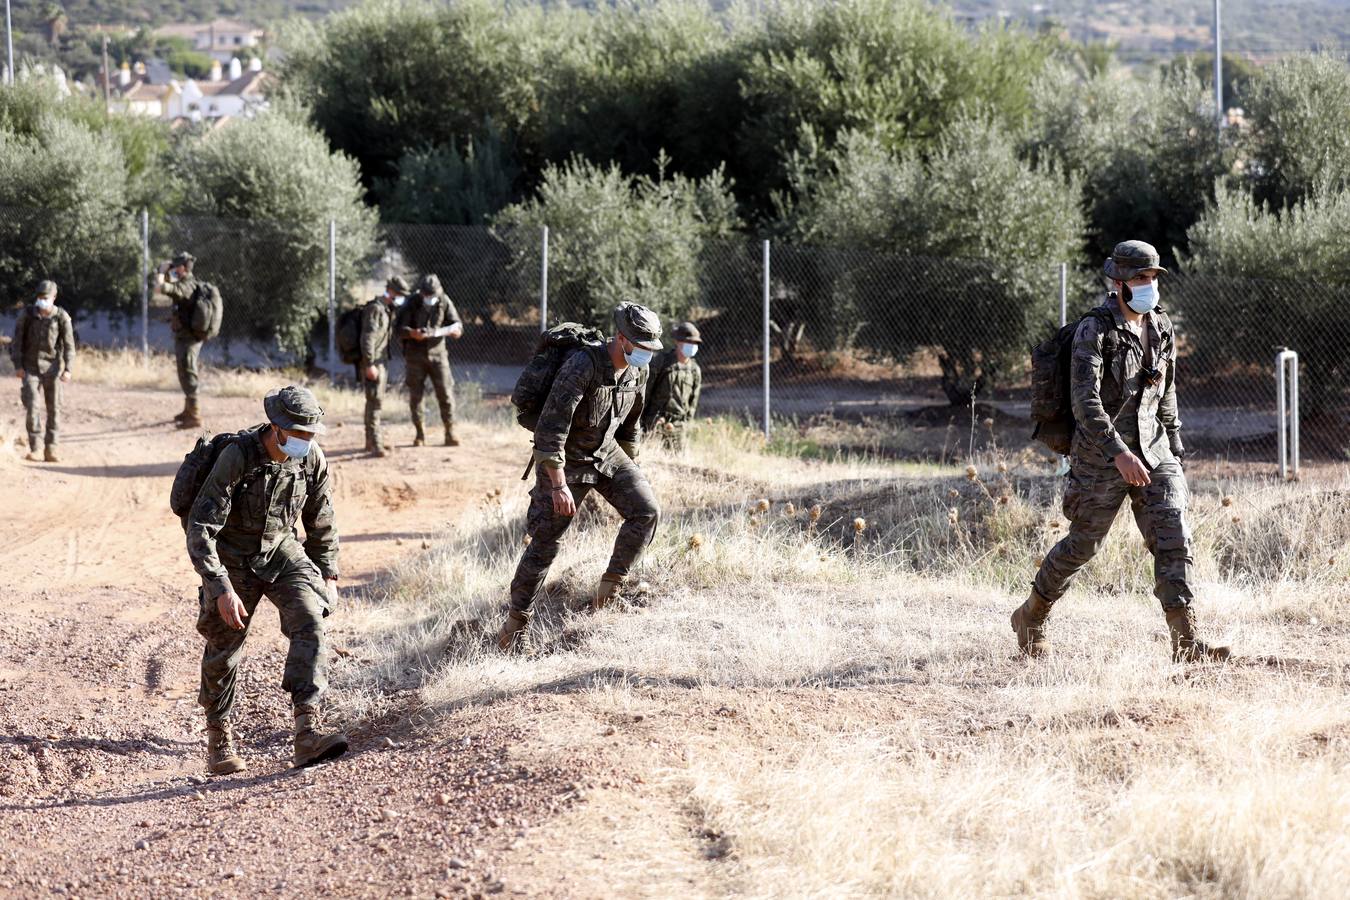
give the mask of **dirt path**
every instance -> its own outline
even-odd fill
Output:
[[[84,386],[70,391],[60,464],[26,464],[14,446],[0,452],[0,581],[6,608],[0,623],[0,834],[0,895],[146,896],[151,894],[418,895],[495,889],[490,854],[518,840],[528,810],[549,809],[574,774],[556,766],[524,770],[506,755],[513,728],[490,709],[464,710],[433,738],[411,736],[399,711],[353,732],[353,752],[340,763],[296,773],[286,767],[289,748],[287,699],[277,687],[284,648],[273,609],[262,606],[248,645],[239,715],[249,772],[243,777],[205,781],[201,714],[196,705],[196,579],[184,552],[182,531],[167,509],[168,485],[193,436],[175,430],[164,417],[176,407],[173,394]],[[356,453],[363,440],[359,418],[337,423],[325,445],[335,472],[345,592],[361,591],[394,560],[470,508],[487,491],[515,479],[520,451],[468,426],[463,448],[402,449],[386,461],[367,460]],[[208,402],[213,426],[242,427],[261,419],[256,400],[216,400]],[[22,433],[13,414],[0,429],[11,440]],[[331,620],[335,646],[342,643],[341,612]]]

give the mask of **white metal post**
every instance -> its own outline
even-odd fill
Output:
[[[549,229],[546,225],[542,227],[541,264],[540,322],[541,333],[547,331],[548,327],[548,281],[549,259]]]
[[[1298,353],[1281,347],[1276,356],[1277,402],[1277,434],[1280,474],[1282,480],[1298,479],[1300,464],[1299,429],[1299,386]]]
[[[330,384],[336,384],[338,360],[336,344],[337,314],[336,289],[336,221],[330,219],[329,236],[328,322],[328,365],[330,373]]]
[[[1060,263],[1060,325],[1062,329],[1067,323],[1067,287],[1068,283],[1067,274],[1067,263]]]
[[[7,57],[6,81],[11,85],[15,83],[16,77],[13,46],[12,33],[11,5],[10,0],[6,0],[5,5]]]
[[[1213,6],[1214,10],[1214,85],[1216,108],[1216,129],[1220,136],[1225,123],[1225,115],[1222,76],[1221,7],[1221,0],[1214,0]]]
[[[763,378],[763,430],[767,441],[771,434],[770,381],[771,328],[770,311],[770,283],[771,257],[770,240],[763,240],[762,277]]]
[[[149,365],[148,331],[149,303],[150,259],[148,210],[143,209],[141,215],[142,256],[141,279],[141,346],[144,364]]]

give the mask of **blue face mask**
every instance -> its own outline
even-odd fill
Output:
[[[653,351],[648,350],[641,348],[635,348],[629,353],[625,353],[625,359],[630,366],[639,367],[639,368],[647,366],[653,357]]]
[[[1146,285],[1130,288],[1131,298],[1126,302],[1130,309],[1139,314],[1145,314],[1151,311],[1159,304],[1159,294],[1156,283],[1151,282]]]
[[[681,353],[687,358],[692,358],[697,355],[699,345],[690,343],[681,343],[679,346]]]
[[[284,454],[290,458],[295,459],[301,459],[306,457],[310,451],[312,440],[305,440],[293,435],[278,443],[279,447]]]

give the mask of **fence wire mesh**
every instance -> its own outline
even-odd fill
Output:
[[[584,248],[555,233],[550,275],[548,323],[581,318],[607,328],[607,311],[629,288],[671,319],[695,319],[703,333],[704,414],[738,414],[757,424],[763,420],[766,370],[775,427],[845,432],[865,424],[877,433],[933,432],[926,441],[872,439],[875,447],[935,455],[965,447],[965,431],[980,432],[980,442],[1023,443],[1028,433],[1029,348],[1059,327],[1061,313],[1060,265],[1014,268],[994,261],[928,258],[827,246],[771,245],[767,281],[763,241],[707,240],[665,284],[636,284],[623,270],[597,276]],[[203,351],[207,363],[253,367],[296,365],[329,371],[329,302],[339,315],[381,293],[387,277],[437,275],[467,326],[450,351],[458,382],[493,398],[508,394],[540,331],[543,258],[540,233],[475,227],[382,225],[372,246],[339,234],[331,247],[327,227],[176,216],[150,218],[146,243],[139,213],[96,223],[73,223],[68,212],[0,208],[0,277],[6,337],[39,279],[55,279],[83,344],[140,347],[143,326],[152,351],[172,348],[168,299],[152,294],[147,322],[141,319],[142,278],[179,249],[196,255],[196,275],[219,285],[226,304],[221,336]],[[1281,346],[1301,355],[1304,455],[1344,459],[1350,326],[1339,312],[1340,286],[1306,281],[1255,280],[1179,274],[1165,277],[1160,290],[1177,330],[1179,395],[1188,447],[1217,455],[1274,459],[1276,433],[1274,359]],[[1070,271],[1063,300],[1069,322],[1103,300],[1104,284],[1092,272]],[[338,362],[330,371],[338,380],[355,381],[354,367]],[[329,298],[330,258],[336,262],[335,293]],[[394,380],[402,372],[395,347]]]

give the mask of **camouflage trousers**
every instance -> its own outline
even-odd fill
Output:
[[[1191,535],[1185,516],[1190,493],[1177,460],[1169,458],[1150,472],[1151,484],[1139,488],[1128,485],[1116,469],[1075,465],[1068,476],[1063,503],[1064,513],[1071,523],[1069,534],[1047,554],[1034,582],[1036,591],[1053,603],[1065,593],[1077,572],[1097,554],[1124,501],[1128,498],[1137,525],[1154,560],[1155,594],[1164,609],[1185,608],[1192,600],[1193,559],[1191,553]]]
[[[194,401],[198,395],[198,361],[203,341],[195,340],[178,334],[175,338],[175,349],[177,372],[180,386],[186,398]]]
[[[364,419],[366,448],[371,449],[379,448],[384,446],[381,424],[381,416],[383,404],[383,397],[387,384],[387,367],[382,364],[375,366],[379,376],[373,380],[366,377],[363,369],[361,377],[365,399]]]
[[[234,705],[236,678],[245,640],[252,626],[255,611],[262,597],[266,596],[278,609],[282,633],[289,639],[289,650],[285,662],[282,688],[290,693],[294,704],[317,702],[327,687],[327,654],[323,620],[326,602],[321,577],[308,560],[292,560],[286,565],[275,581],[267,583],[248,569],[229,567],[229,577],[248,614],[243,631],[232,630],[219,615],[215,599],[202,589],[197,629],[207,640],[201,663],[201,683],[198,701],[212,721],[227,719]]]
[[[631,462],[625,462],[609,477],[600,476],[595,483],[569,483],[578,510],[587,495],[594,491],[606,500],[624,519],[616,539],[606,573],[626,577],[653,539],[659,520],[659,505],[650,484],[640,469]],[[556,514],[553,509],[551,483],[546,473],[540,470],[530,494],[531,501],[527,512],[526,527],[531,540],[517,566],[510,588],[510,608],[528,612],[558,552],[560,540],[576,518]]]
[[[44,396],[46,417],[45,444],[50,447],[56,446],[59,438],[59,423],[62,389],[62,382],[57,374],[40,375],[27,372],[21,383],[21,397],[26,413],[26,426],[30,451],[36,452],[43,431],[41,411],[38,405],[38,396],[39,390]]]
[[[426,379],[430,378],[440,410],[442,423],[447,427],[453,424],[454,416],[453,386],[454,382],[448,357],[441,353],[422,357],[411,355],[405,356],[406,370],[406,385],[408,389],[412,420],[417,432],[421,434],[424,430],[423,400]]]

